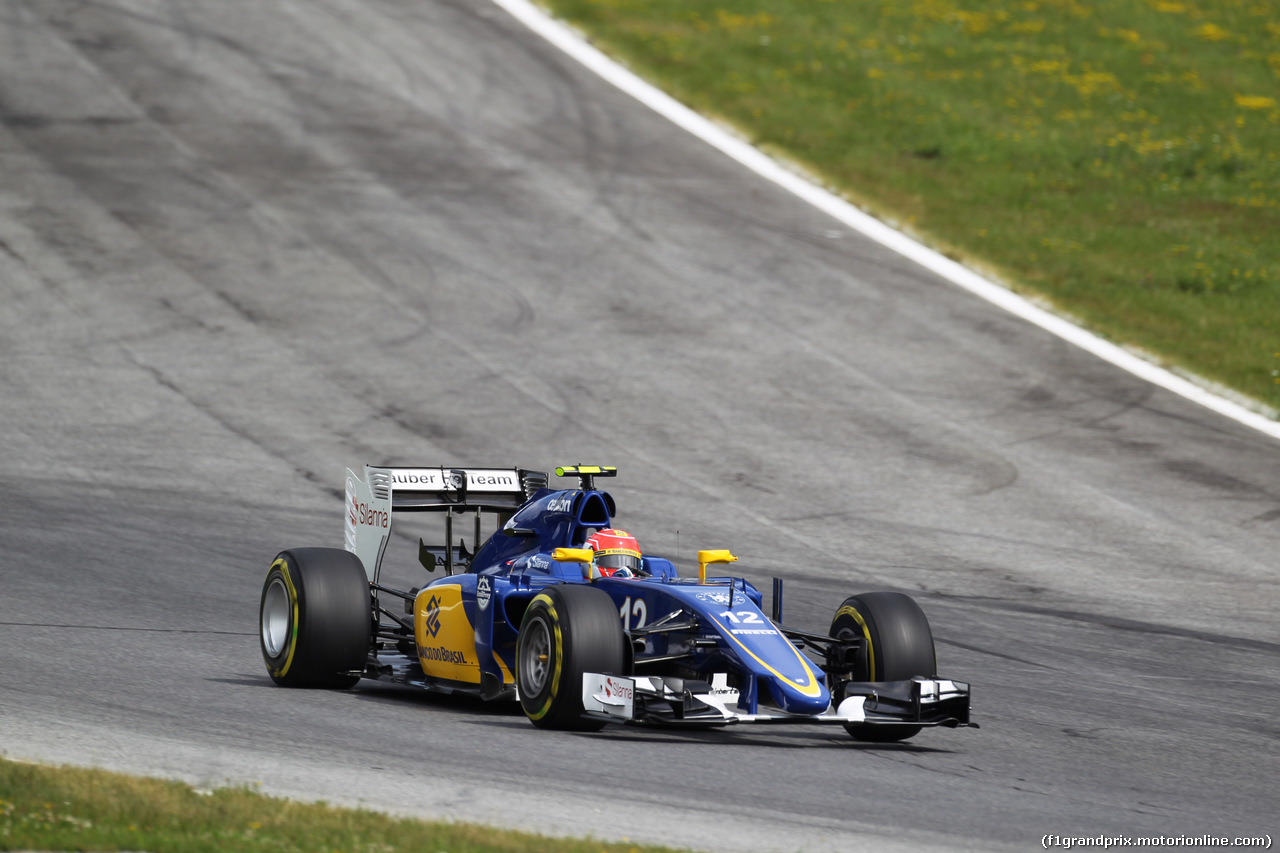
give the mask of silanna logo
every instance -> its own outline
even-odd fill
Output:
[[[615,682],[610,678],[607,677],[603,686],[604,695],[608,698],[615,698],[626,701],[633,700],[633,685],[628,682]]]
[[[363,525],[384,528],[389,527],[389,513],[381,510],[373,509],[353,496],[349,510],[349,520],[352,525]]]
[[[440,602],[437,596],[433,595],[426,605],[426,613],[425,624],[428,631],[433,638],[437,635],[441,628],[440,617],[439,619]]]

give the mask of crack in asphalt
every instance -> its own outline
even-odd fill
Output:
[[[256,632],[246,632],[200,629],[155,628],[132,626],[84,625],[65,623],[43,623],[0,621],[0,627],[18,627],[116,631],[173,634],[213,635],[236,636],[256,636]]]

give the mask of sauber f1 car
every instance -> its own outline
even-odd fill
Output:
[[[594,480],[616,475],[616,468],[582,466],[555,469],[571,488],[549,489],[547,474],[520,469],[365,467],[363,477],[347,470],[345,548],[295,548],[278,554],[267,573],[260,600],[261,650],[271,679],[283,686],[349,688],[362,678],[388,681],[431,691],[471,693],[488,700],[518,700],[529,719],[541,728],[595,730],[613,722],[678,727],[714,727],[748,723],[841,724],[858,740],[895,741],[913,736],[924,726],[970,726],[969,685],[938,677],[930,624],[914,599],[897,592],[867,592],[842,601],[825,635],[783,626],[783,582],[774,578],[770,614],[763,612],[763,595],[747,580],[718,573],[737,558],[727,550],[700,550],[698,577],[680,577],[670,560],[644,554],[632,571],[602,572],[587,541],[612,526],[617,504]],[[420,588],[398,589],[380,582],[393,521],[418,512],[442,515],[445,543],[430,545],[418,537],[418,560],[426,571],[444,573]]]

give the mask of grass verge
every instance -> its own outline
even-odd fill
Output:
[[[705,0],[538,0],[605,50],[696,109],[731,124],[756,145],[814,173],[855,202],[1024,293],[1037,295],[1102,336],[1143,349],[1159,359],[1233,389],[1275,410],[1280,408],[1280,10],[1274,0]]]
[[[371,853],[402,851],[437,851],[459,853],[659,853],[669,848],[580,840],[558,839],[468,824],[428,822],[390,817],[376,812],[300,803],[264,796],[246,788],[222,788],[204,792],[178,782],[132,777],[95,769],[57,768],[0,759],[0,850],[118,850],[187,853],[234,851],[333,851]]]

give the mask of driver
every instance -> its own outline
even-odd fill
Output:
[[[610,577],[633,577],[642,573],[641,551],[636,539],[624,530],[608,528],[597,531],[583,545],[595,551],[594,568],[598,570],[601,576]]]

